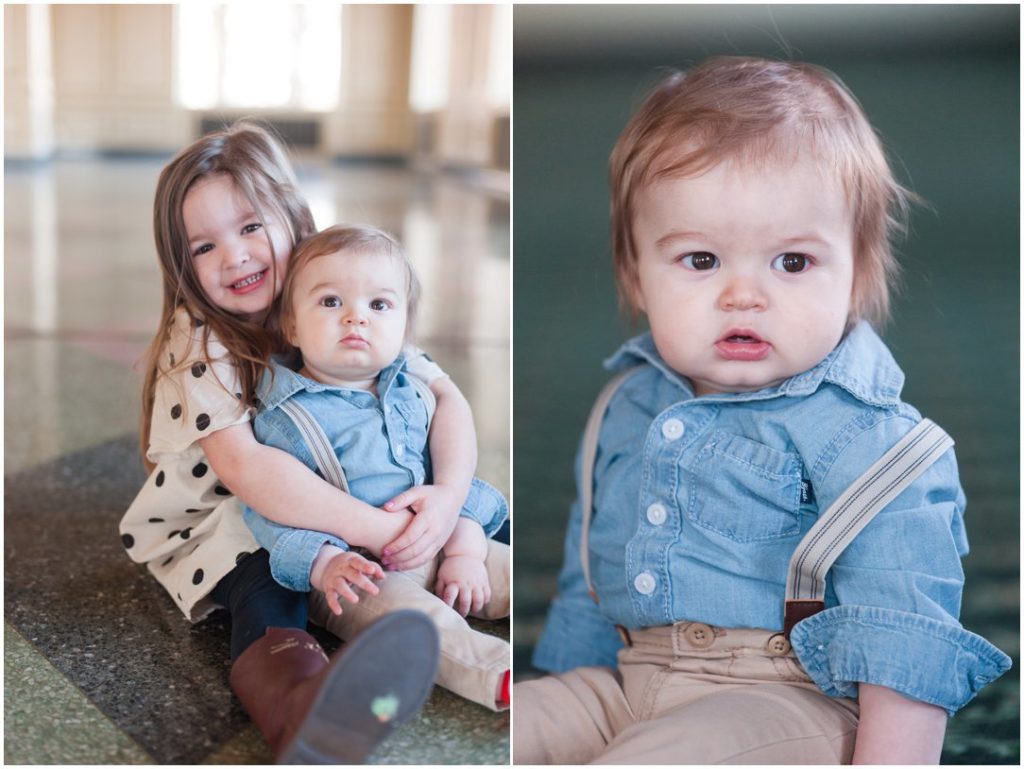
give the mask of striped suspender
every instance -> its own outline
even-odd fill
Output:
[[[304,407],[291,398],[280,404],[280,408],[291,418],[306,442],[320,471],[326,480],[336,487],[348,493],[349,489],[344,471],[334,452],[332,444],[327,438],[322,428]]]
[[[593,406],[587,421],[584,433],[581,454],[582,465],[581,470],[580,501],[582,512],[582,523],[580,545],[580,554],[583,573],[590,595],[596,602],[598,599],[591,580],[589,564],[589,530],[593,509],[593,476],[601,425],[607,408],[613,396],[625,379],[637,369],[633,368],[619,373],[604,386]]]
[[[931,420],[924,419],[843,492],[835,502],[825,511],[798,544],[789,564],[785,597],[784,632],[787,637],[796,623],[824,609],[825,576],[836,559],[877,514],[911,484],[954,444],[950,436]],[[606,410],[613,396],[622,383],[635,369],[629,369],[615,376],[602,390],[590,413],[583,437],[580,500],[582,511],[580,552],[583,574],[591,597],[598,601],[591,579],[589,564],[589,531],[593,508],[593,474],[601,425]]]
[[[824,609],[825,575],[838,557],[867,524],[890,502],[917,479],[923,472],[953,445],[953,440],[937,425],[930,420],[924,419],[850,486],[820,517],[800,542],[790,561],[787,577],[784,628],[787,637],[797,622]]]
[[[345,492],[350,493],[345,473],[334,451],[332,443],[328,439],[322,428],[305,407],[301,405],[293,398],[289,398],[280,404],[280,408],[289,416],[307,444],[321,473],[328,482]],[[427,411],[427,426],[428,432],[436,407],[436,398],[427,384],[417,377],[409,375],[408,380],[421,396]]]

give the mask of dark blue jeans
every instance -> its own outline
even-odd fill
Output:
[[[305,630],[308,616],[308,594],[290,590],[280,585],[273,579],[269,564],[269,553],[261,549],[248,555],[239,562],[234,569],[221,579],[211,593],[213,599],[227,608],[231,616],[231,658],[233,662],[252,643],[265,635],[267,629],[271,627],[293,627]]]

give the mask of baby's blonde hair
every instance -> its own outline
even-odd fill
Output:
[[[916,198],[895,180],[881,143],[854,96],[833,73],[811,64],[742,57],[715,57],[686,72],[675,72],[662,80],[636,111],[617,141],[610,159],[612,249],[620,301],[636,313],[633,297],[637,282],[637,254],[633,231],[638,193],[660,179],[696,176],[727,160],[756,165],[810,156],[824,172],[838,180],[852,211],[855,267],[849,326],[862,318],[880,327],[889,315],[889,293],[899,273],[891,245],[896,234],[904,232],[909,200]]]

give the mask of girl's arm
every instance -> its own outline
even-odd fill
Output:
[[[469,491],[477,461],[477,444],[472,412],[468,402],[456,385],[447,376],[431,380],[430,387],[437,401],[429,436],[429,447],[433,472],[433,485],[417,486],[404,492],[385,504],[385,510],[400,511],[410,508],[416,513],[411,522],[398,537],[388,541],[383,551],[383,564],[402,570],[414,568],[433,558],[451,535]]]
[[[262,445],[256,439],[250,423],[242,423],[218,431],[201,440],[200,444],[218,478],[245,503],[272,521],[286,526],[330,533],[343,539],[351,545],[364,547],[379,556],[386,545],[407,529],[414,516],[409,511],[383,512],[341,491],[322,479],[300,461],[283,450]]]
[[[945,710],[936,706],[913,700],[882,686],[859,683],[860,718],[852,764],[873,764],[905,765],[910,764],[939,764],[947,718]]]

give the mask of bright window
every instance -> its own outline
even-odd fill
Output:
[[[452,25],[452,7],[448,5],[421,5],[414,6],[414,15],[410,104],[416,112],[429,112],[440,111],[447,106],[449,94],[451,29]]]
[[[178,4],[176,19],[178,78],[178,98],[184,106],[191,109],[236,108],[293,108],[319,111],[333,109],[339,102],[341,58],[341,4],[233,3],[220,5]]]

